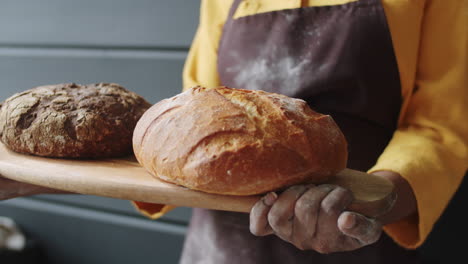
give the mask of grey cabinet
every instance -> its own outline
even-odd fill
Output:
[[[83,84],[97,82],[114,82],[140,94],[153,103],[176,94],[182,89],[182,70],[189,46],[198,24],[199,1],[168,0],[45,0],[0,0],[0,102],[15,93],[40,85],[68,82]],[[158,220],[150,220],[137,213],[128,201],[84,195],[43,195],[35,197],[21,198],[0,202],[0,215],[14,218],[29,235],[39,241],[45,250],[49,263],[177,263],[183,243],[186,228],[191,212],[190,208],[178,208]]]

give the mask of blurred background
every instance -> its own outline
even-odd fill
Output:
[[[115,82],[141,95],[152,103],[179,93],[182,88],[181,74],[184,60],[198,24],[199,1],[167,0],[0,0],[0,102],[15,93],[41,85],[69,82],[84,84],[99,82]],[[28,236],[38,240],[46,255],[47,263],[114,263],[177,263],[190,213],[189,208],[179,208],[157,221],[149,220],[137,213],[128,201],[81,195],[46,195],[34,197],[14,199],[0,203],[0,216],[8,216],[15,220]]]
[[[181,76],[184,60],[198,24],[199,0],[0,0],[0,102],[17,92],[41,85],[69,82],[84,84],[99,82],[115,82],[141,95],[152,103],[174,95],[182,90]],[[28,237],[35,240],[42,250],[45,263],[57,264],[132,263],[177,263],[191,211],[187,208],[178,208],[159,220],[153,221],[138,214],[128,201],[81,195],[43,195],[35,197],[21,198],[0,202],[0,215],[13,218]],[[420,250],[430,263],[456,263],[459,258],[467,259],[464,253],[468,219],[465,213],[464,203],[467,199],[466,183],[464,183],[427,241]],[[5,260],[0,256],[0,263],[5,264]]]

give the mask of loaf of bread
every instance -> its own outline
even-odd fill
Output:
[[[295,184],[308,182],[313,183],[322,182],[346,167],[347,157],[347,144],[343,135],[331,117],[314,112],[305,101],[271,93],[222,87],[212,88],[195,87],[171,98],[163,100],[151,107],[138,122],[134,132],[133,141],[134,152],[138,161],[153,175],[160,179],[193,189],[211,193],[238,195],[251,195],[279,189]]]
[[[103,83],[87,85],[81,85],[71,83],[37,87],[14,95],[6,100],[0,109],[0,139],[11,150],[22,153],[50,157],[73,158],[103,158],[124,156],[132,153],[132,135],[137,121],[151,105],[140,96],[116,84]]]

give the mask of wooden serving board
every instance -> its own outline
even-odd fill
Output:
[[[240,212],[249,212],[254,203],[259,200],[260,196],[235,196],[210,194],[192,190],[158,180],[151,175],[132,157],[124,159],[84,160],[55,159],[19,154],[8,150],[4,145],[0,143],[0,175],[4,177],[19,181],[52,188],[76,193],[147,202],[169,204],[178,206],[195,207]],[[386,180],[372,175],[346,169],[333,179],[333,183],[351,188],[356,199],[349,209],[372,217],[380,215],[388,210],[394,199],[392,184]]]

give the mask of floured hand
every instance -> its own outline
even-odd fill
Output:
[[[14,181],[0,176],[0,200],[4,200],[13,198],[17,197],[34,195],[38,194],[55,193],[65,193],[67,192],[47,188],[35,185]]]
[[[321,253],[341,252],[354,250],[376,242],[382,233],[382,225],[379,221],[367,218],[362,215],[345,210],[354,198],[349,190],[333,185],[324,184],[322,185],[299,185],[291,187],[278,196],[274,193],[269,193],[253,206],[250,215],[250,230],[254,235],[263,236],[273,234],[303,250],[314,250]]]

